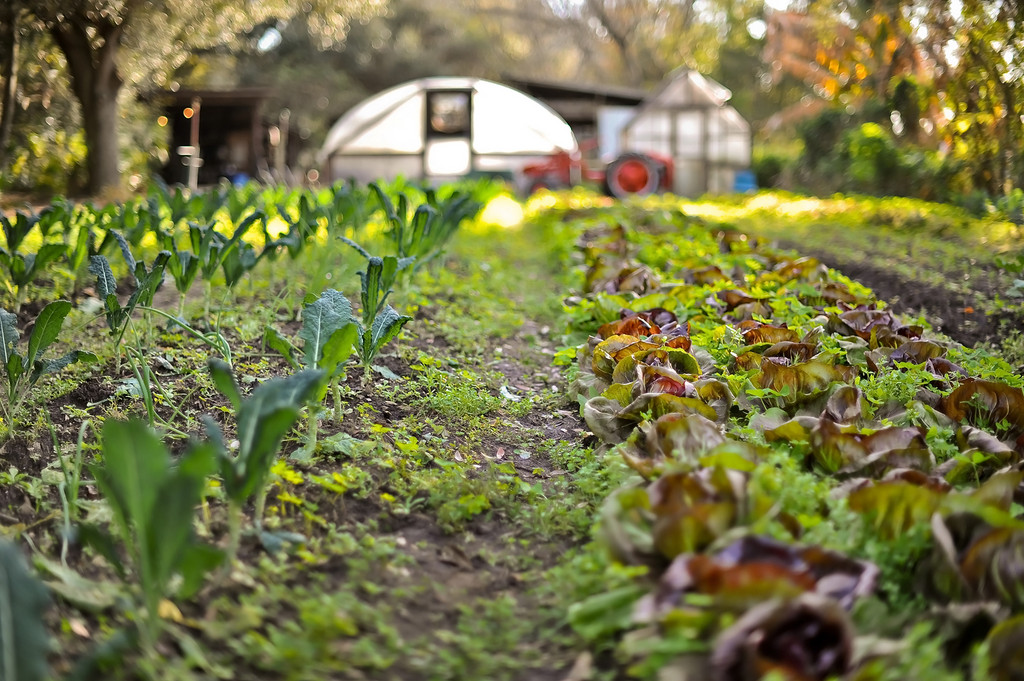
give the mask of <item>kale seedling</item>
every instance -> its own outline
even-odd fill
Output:
[[[127,552],[142,598],[142,608],[137,622],[144,651],[153,658],[157,655],[155,646],[163,627],[163,619],[159,613],[161,601],[173,594],[186,599],[199,589],[207,573],[215,568],[223,556],[218,550],[197,542],[193,532],[195,508],[200,502],[206,478],[213,472],[215,451],[212,443],[192,443],[175,464],[158,435],[138,421],[118,421],[111,419],[104,424],[102,432],[103,464],[90,466],[98,487],[109,503],[121,541]],[[111,537],[97,527],[89,527],[82,537],[105,557],[125,581],[129,579]],[[173,580],[177,575],[182,579],[177,589]]]
[[[419,205],[409,218],[409,200],[405,193],[399,193],[397,207],[377,183],[370,183],[370,187],[384,211],[390,227],[386,235],[396,246],[399,258],[413,257],[417,259],[413,270],[418,270],[443,253],[444,248],[463,220],[470,218],[480,211],[481,204],[473,199],[469,193],[456,192],[444,200],[439,200],[433,190],[426,190],[426,203]]]
[[[0,543],[0,678],[21,681],[42,681],[51,677],[47,669],[46,659],[51,650],[48,642],[47,629],[43,616],[49,602],[47,589],[25,567],[19,548],[12,543],[4,541]]]
[[[167,264],[167,269],[171,274],[179,295],[179,302],[177,312],[178,318],[183,318],[186,296],[199,272],[200,260],[198,256],[190,251],[178,249],[173,235],[166,233],[161,233],[160,237],[165,250],[171,254]]]
[[[44,375],[56,372],[73,363],[81,361],[96,361],[96,356],[88,352],[74,350],[57,359],[44,359],[45,352],[55,341],[72,306],[70,302],[61,300],[49,303],[40,313],[30,335],[26,355],[19,354],[16,347],[21,336],[16,325],[17,319],[15,315],[0,309],[0,360],[7,377],[7,399],[1,403],[6,420],[10,421],[17,407],[27,394]]]
[[[199,260],[199,267],[204,283],[204,318],[209,318],[212,293],[212,281],[218,270],[222,269],[229,288],[234,286],[243,274],[251,270],[259,261],[251,245],[243,241],[243,237],[256,221],[262,221],[265,225],[265,215],[258,211],[249,215],[238,224],[230,238],[216,232],[213,221],[204,225],[189,223],[189,237],[193,253]]]
[[[0,260],[9,275],[6,285],[14,302],[15,312],[19,312],[24,300],[27,286],[35,280],[45,270],[46,266],[62,258],[66,254],[67,248],[62,244],[45,244],[34,254],[23,254],[16,251],[6,251],[0,247]]]
[[[325,373],[318,370],[304,370],[285,378],[271,379],[259,385],[248,398],[243,399],[229,365],[215,357],[208,360],[209,371],[216,387],[231,403],[236,418],[238,447],[234,452],[230,451],[217,424],[208,415],[203,418],[208,436],[215,447],[218,468],[229,505],[229,564],[233,564],[237,554],[240,538],[243,505],[251,498],[256,498],[255,525],[261,528],[267,483],[271,466],[279,450],[282,439],[299,417],[301,409],[323,384]]]
[[[344,295],[334,289],[327,289],[316,299],[308,302],[303,309],[303,326],[298,335],[303,341],[303,364],[308,369],[318,369],[324,372],[329,382],[323,384],[313,397],[309,415],[309,431],[307,446],[299,458],[309,458],[315,449],[317,436],[317,425],[319,406],[326,394],[328,383],[332,391],[335,420],[340,421],[342,417],[342,409],[340,383],[345,378],[345,364],[358,346],[360,331],[358,323],[353,317],[351,304]],[[282,353],[293,367],[299,368],[301,363],[296,359],[294,345],[268,326],[265,338],[272,348]]]
[[[369,376],[373,360],[384,345],[398,335],[404,325],[413,318],[401,315],[386,302],[393,290],[393,286],[400,272],[414,263],[415,257],[398,258],[394,256],[377,257],[371,255],[359,245],[343,236],[338,238],[358,251],[366,258],[366,269],[360,273],[362,317],[358,350],[361,365],[364,369],[365,375]]]
[[[0,261],[8,273],[7,287],[14,303],[15,313],[19,312],[24,298],[25,289],[49,264],[64,256],[67,247],[59,244],[48,244],[41,246],[36,254],[22,254],[17,251],[24,240],[40,221],[39,216],[18,212],[12,220],[0,214],[0,221],[7,249],[0,248]]]
[[[382,347],[399,334],[402,328],[412,317],[401,315],[392,307],[386,304],[386,300],[391,291],[382,289],[385,267],[383,261],[375,258],[368,261],[366,270],[359,273],[361,284],[362,321],[359,348],[360,361],[366,376],[369,376],[373,361]]]
[[[339,422],[342,417],[340,383],[345,375],[345,365],[358,344],[359,334],[358,324],[353,318],[351,305],[346,297],[336,290],[328,289],[323,292],[319,298],[304,307],[303,326],[298,336],[304,340],[304,361],[307,368],[323,370],[328,378],[334,403],[334,418]],[[312,454],[316,441],[316,409],[310,409],[310,434],[308,452]],[[326,383],[317,393],[316,403],[322,402],[326,393]]]
[[[7,248],[11,251],[17,251],[20,245],[40,220],[39,216],[18,211],[12,220],[5,216],[0,215],[0,228],[2,228]]]
[[[156,291],[163,282],[164,271],[171,256],[169,251],[161,251],[156,257],[148,270],[144,263],[135,259],[126,241],[118,232],[110,231],[118,242],[125,260],[134,277],[135,288],[125,305],[121,306],[117,298],[117,283],[108,260],[104,255],[95,255],[90,257],[89,272],[97,276],[97,294],[104,304],[106,321],[117,352],[133,313],[138,306],[149,306]],[[116,352],[118,359],[121,353]]]

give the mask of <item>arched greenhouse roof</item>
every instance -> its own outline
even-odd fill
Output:
[[[549,107],[519,91],[492,81],[477,78],[435,77],[411,81],[386,90],[365,100],[348,111],[332,126],[320,151],[321,162],[335,155],[398,154],[415,154],[423,151],[426,137],[427,115],[427,93],[434,92],[467,91],[472,92],[471,123],[473,152],[479,154],[500,155],[548,154],[562,149],[570,151],[577,149],[576,140],[567,123]]]

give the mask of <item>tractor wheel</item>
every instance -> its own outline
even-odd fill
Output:
[[[654,193],[660,185],[662,169],[658,163],[648,156],[638,153],[625,153],[614,160],[607,166],[605,176],[605,187],[608,194],[619,199],[633,195],[646,196]]]

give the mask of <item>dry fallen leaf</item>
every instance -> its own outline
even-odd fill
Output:
[[[158,611],[159,617],[166,620],[170,620],[177,623],[181,623],[184,619],[181,612],[176,605],[167,599],[164,599],[159,602]]]
[[[84,622],[78,619],[72,618],[68,622],[69,627],[72,632],[80,637],[88,639],[92,637]]]
[[[587,652],[582,652],[576,659],[569,673],[562,681],[587,681],[592,677],[593,671],[593,659],[591,653]]]

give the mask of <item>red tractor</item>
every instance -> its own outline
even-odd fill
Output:
[[[549,157],[546,161],[525,166],[523,170],[524,186],[529,194],[542,188],[557,189],[574,186],[583,181],[599,182],[606,194],[617,198],[623,198],[633,195],[644,196],[660,191],[667,191],[672,189],[674,165],[670,157],[651,152],[624,152],[603,169],[590,168],[579,151],[570,152],[559,151]]]

